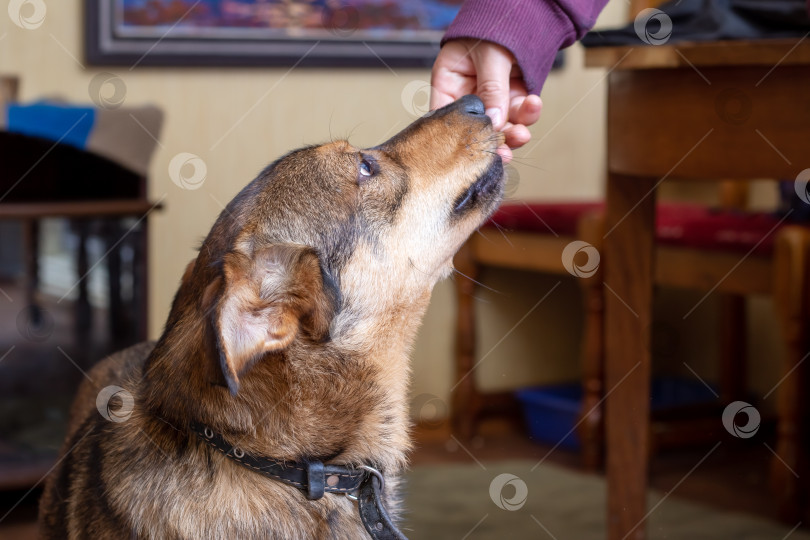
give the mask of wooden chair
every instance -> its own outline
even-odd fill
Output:
[[[680,418],[675,410],[663,415],[667,421],[656,421],[652,449],[718,436],[720,411],[724,405],[745,397],[746,363],[745,339],[746,331],[745,295],[765,294],[774,296],[776,315],[781,324],[787,353],[781,372],[786,376],[802,364],[805,334],[810,317],[810,227],[780,224],[776,216],[762,213],[743,213],[733,210],[715,212],[697,205],[660,204],[658,212],[658,241],[655,284],[701,291],[713,291],[720,295],[719,405]],[[485,415],[513,410],[513,399],[509,393],[488,394],[479,390],[472,372],[476,361],[474,296],[481,267],[487,266],[568,275],[561,261],[564,248],[575,240],[584,240],[601,252],[605,221],[600,204],[532,204],[506,205],[492,219],[502,231],[488,230],[486,237],[474,235],[456,256],[456,268],[471,279],[457,278],[458,310],[456,369],[458,384],[452,401],[452,418],[455,431],[460,437],[471,438],[478,421]],[[585,328],[582,344],[582,404],[578,429],[584,467],[592,470],[601,466],[603,443],[604,359],[603,276],[598,269],[592,276],[580,278],[585,311]],[[774,459],[771,477],[775,489],[791,492],[782,498],[795,501],[798,487],[790,471],[801,467],[801,426],[803,411],[803,378],[798,375],[783,382],[788,390],[779,394],[777,452],[788,466]],[[727,202],[738,203],[744,191],[725,188]]]
[[[456,342],[456,376],[458,383],[452,397],[451,413],[454,430],[461,438],[468,439],[473,435],[478,421],[486,415],[517,410],[511,393],[484,393],[478,389],[473,371],[476,361],[475,289],[481,266],[487,266],[565,275],[570,275],[563,264],[561,254],[567,245],[579,238],[596,244],[599,222],[591,214],[601,206],[597,203],[564,203],[560,204],[519,204],[503,207],[493,221],[502,229],[500,234],[474,235],[468,240],[455,257],[455,266],[465,277],[459,276],[455,279],[458,312]],[[597,270],[595,274],[582,280],[586,317],[582,365],[599,369],[602,350],[602,325],[601,271]],[[582,429],[580,435],[583,445],[583,460],[588,468],[595,468],[599,462],[601,444],[598,439],[601,422],[595,413],[582,420],[587,427]],[[590,385],[600,381],[599,373],[591,373],[586,379]],[[601,388],[591,388],[587,393],[588,399],[601,393]],[[588,411],[596,403],[589,403]]]
[[[456,264],[465,275],[476,278],[482,265],[569,275],[562,263],[562,250],[574,240],[584,240],[600,251],[604,229],[601,204],[597,203],[563,204],[524,204],[503,207],[492,220],[502,229],[501,234],[473,237],[457,256]],[[660,273],[656,282],[661,285],[695,289],[708,288],[728,271],[729,265],[757,243],[775,226],[778,220],[771,215],[738,213],[732,210],[716,213],[703,206],[682,204],[661,204],[659,208]],[[721,347],[719,392],[724,403],[743,398],[745,390],[744,340],[739,339],[745,332],[745,294],[767,294],[770,290],[770,267],[774,241],[766,238],[755,254],[739,267],[728,284],[720,287],[721,305],[719,325],[722,343]],[[598,267],[592,276],[581,279],[586,319],[582,351],[583,381],[583,412],[579,432],[583,448],[583,460],[588,468],[596,468],[601,456],[601,403],[603,395],[602,277]],[[461,436],[470,437],[478,417],[503,409],[509,400],[507,395],[486,395],[478,391],[473,377],[465,376],[474,364],[474,312],[470,296],[476,285],[472,280],[458,279],[459,302],[457,371],[460,382],[454,400],[454,418],[456,430]],[[693,420],[681,430],[671,423],[665,428],[659,427],[661,445],[682,439],[698,427]],[[739,206],[747,190],[724,185],[723,200],[727,207]]]

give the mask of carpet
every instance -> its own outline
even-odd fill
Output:
[[[533,463],[524,461],[506,461],[485,464],[486,470],[475,464],[464,465],[454,464],[417,466],[407,475],[406,496],[402,527],[409,540],[464,540],[487,539],[510,540],[534,539],[569,540],[603,540],[605,536],[605,481],[600,477],[583,474],[544,464],[532,472]],[[676,495],[665,497],[659,493],[651,493],[648,502],[648,531],[650,540],[810,540],[810,534],[805,530],[798,530],[748,515],[719,510],[678,499]]]

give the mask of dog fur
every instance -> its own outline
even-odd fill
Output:
[[[47,480],[40,508],[40,531],[43,538],[272,539],[354,539],[367,537],[354,502],[343,495],[329,494],[318,500],[308,500],[302,492],[238,465],[204,444],[188,429],[191,421],[203,422],[249,453],[290,461],[375,466],[387,477],[385,501],[394,518],[398,508],[397,484],[409,451],[408,354],[436,281],[451,274],[453,254],[501,201],[503,168],[495,150],[504,139],[492,129],[479,100],[469,96],[420,119],[380,146],[360,150],[343,140],[293,151],[269,166],[227,205],[185,272],[161,338],[155,343],[137,345],[99,362],[79,390],[59,464]],[[123,396],[132,395],[133,409],[124,417],[109,421],[96,409],[99,391],[113,384],[124,390],[101,407],[121,411]]]

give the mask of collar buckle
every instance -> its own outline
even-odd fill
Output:
[[[385,491],[385,480],[383,474],[377,469],[367,465],[359,465],[358,468],[365,470],[371,474],[378,479],[380,485],[379,489],[380,493]]]
[[[307,498],[310,500],[316,500],[322,498],[325,492],[325,483],[324,464],[318,461],[308,463],[306,468],[307,476]]]

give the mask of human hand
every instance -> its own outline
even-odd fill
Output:
[[[473,39],[458,39],[449,41],[441,48],[432,68],[430,110],[446,105],[467,94],[477,94],[482,100],[496,130],[504,131],[505,143],[497,150],[507,163],[512,157],[511,149],[521,147],[532,139],[528,127],[538,120],[543,105],[539,96],[528,93],[517,61],[509,50],[496,43]]]

